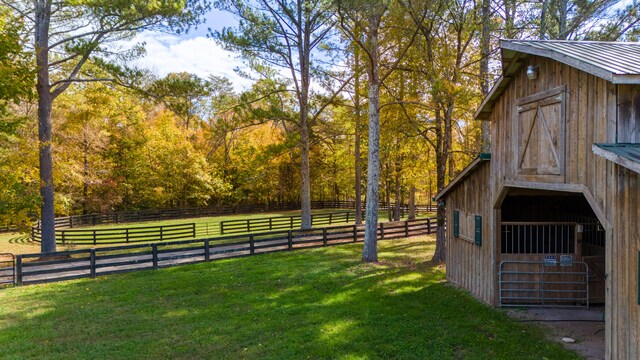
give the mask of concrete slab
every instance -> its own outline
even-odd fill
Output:
[[[604,306],[594,306],[590,308],[536,308],[510,309],[506,311],[510,316],[520,321],[536,323],[548,329],[548,339],[561,343],[567,348],[575,351],[583,356],[588,360],[601,360],[605,358],[605,337]],[[573,343],[563,342],[562,338],[570,338],[576,341]]]

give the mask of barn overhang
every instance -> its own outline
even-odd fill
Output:
[[[479,168],[480,164],[491,159],[491,154],[487,153],[480,153],[470,164],[447,185],[437,194],[433,197],[434,201],[439,201],[445,198],[448,193]]]
[[[493,106],[510,83],[512,79],[520,70],[528,56],[539,56],[555,60],[615,84],[640,84],[640,64],[637,60],[640,56],[640,42],[613,42],[591,41],[533,40],[500,40],[502,60],[502,74],[490,92],[483,101],[474,115],[476,119],[487,120],[492,112]]]
[[[640,173],[640,144],[630,143],[613,143],[609,144],[593,144],[592,150],[595,155],[602,157],[617,164],[635,172]]]

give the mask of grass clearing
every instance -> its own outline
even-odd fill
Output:
[[[539,328],[516,323],[501,312],[478,302],[469,295],[445,283],[443,267],[429,262],[434,246],[433,237],[420,237],[410,239],[379,242],[381,264],[363,264],[359,261],[362,243],[189,265],[167,269],[2,290],[0,296],[0,358],[17,359],[29,358],[48,359],[91,358],[127,359],[132,358],[325,359],[329,358],[352,359],[397,358],[434,359],[578,359],[577,355],[545,340]]]
[[[301,211],[280,211],[278,212],[228,215],[207,217],[153,221],[137,222],[114,224],[108,224],[75,228],[73,229],[108,229],[134,227],[156,226],[192,223],[196,224],[197,233],[196,238],[219,237],[219,225],[220,221],[253,219],[283,216],[299,215]],[[29,235],[25,233],[0,233],[0,253],[27,254],[40,252],[40,243],[31,241]],[[127,245],[123,243],[121,244],[100,244],[96,245],[88,244],[66,244],[68,245],[57,244],[57,250],[61,251],[91,248]],[[313,210],[312,214],[320,214],[332,212],[353,212],[353,210],[341,209],[321,209],[317,210]],[[388,222],[386,210],[379,210],[379,222]],[[342,222],[338,222],[331,225],[324,225],[324,227],[347,225],[347,223]],[[206,231],[204,226],[208,224],[209,226]],[[420,218],[428,216],[420,214]],[[239,234],[228,234],[230,235],[240,235]]]

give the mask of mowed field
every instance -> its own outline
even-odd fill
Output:
[[[97,359],[382,359],[578,359],[577,355],[545,340],[539,328],[515,322],[500,311],[480,303],[464,292],[446,283],[443,266],[429,262],[434,248],[434,238],[425,236],[402,240],[380,241],[380,264],[364,264],[360,262],[361,243],[225,260],[171,268],[42,285],[9,288],[0,291],[0,359]]]
[[[179,224],[196,223],[196,238],[216,237],[220,236],[220,222],[232,220],[236,220],[259,219],[273,217],[280,217],[299,216],[301,211],[281,211],[279,212],[227,215],[223,216],[204,217],[185,219],[177,219],[154,221],[138,222],[89,226],[73,229],[108,229],[171,225]],[[19,254],[36,253],[40,252],[40,243],[31,241],[29,235],[24,233],[0,233],[0,253],[8,253]],[[57,244],[58,251],[62,251],[105,246],[114,246],[114,244],[96,245],[67,245]],[[314,210],[312,214],[342,213],[349,212],[353,214],[354,210],[338,209],[324,209],[320,210]],[[387,221],[387,210],[380,210],[378,219],[382,222]],[[323,225],[322,227],[336,226],[345,225],[345,222],[336,222],[332,225]],[[421,214],[420,217],[426,216]],[[349,223],[353,224],[353,220]]]

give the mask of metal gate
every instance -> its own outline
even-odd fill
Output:
[[[15,281],[15,256],[10,253],[0,253],[0,287],[9,286],[14,285]]]
[[[588,266],[583,262],[571,262],[563,263],[544,261],[502,261],[499,267],[499,299],[501,307],[514,306],[553,307],[589,307],[589,273]]]

